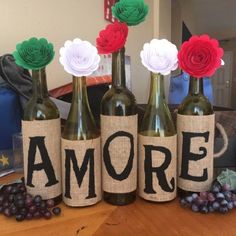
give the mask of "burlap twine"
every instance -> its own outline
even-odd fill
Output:
[[[147,200],[158,202],[168,201],[172,200],[176,197],[177,181],[177,135],[172,136],[168,137],[151,137],[140,135],[139,136],[139,192],[139,196]],[[168,192],[164,191],[160,185],[155,172],[152,173],[152,180],[153,190],[157,193],[147,193],[144,191],[145,187],[145,150],[144,145],[151,145],[155,146],[164,147],[168,149],[171,153],[171,161],[168,168],[165,171],[166,179],[169,186],[172,187],[170,183],[174,177],[174,192]],[[152,153],[152,166],[157,167],[161,166],[165,160],[165,154],[161,152],[153,150]]]
[[[101,115],[101,124],[102,146],[102,153],[103,157],[102,164],[102,172],[103,190],[107,192],[114,193],[128,193],[136,190],[137,186],[137,125],[137,115],[127,116],[109,116]],[[106,167],[104,163],[104,158],[108,157],[104,156],[103,149],[106,142],[109,137],[119,131],[128,132],[133,138],[133,144],[134,158],[132,164],[132,169],[130,173],[127,178],[121,181],[115,179],[111,177],[107,171]],[[122,137],[117,137],[110,142],[109,148],[109,152],[112,164],[117,174],[122,173],[127,164],[130,154],[131,149],[131,145],[130,138],[124,136]]]
[[[100,201],[102,197],[101,194],[101,165],[100,136],[99,138],[88,140],[78,140],[74,141],[63,139],[61,139],[62,143],[62,148],[61,146],[62,154],[62,172],[63,194],[63,200],[67,205],[77,207],[87,206],[95,204]],[[65,149],[69,149],[74,150],[76,157],[77,164],[80,169],[84,160],[85,154],[88,149],[94,149],[94,174],[95,192],[96,196],[92,198],[86,199],[88,195],[89,191],[89,181],[90,165],[88,162],[88,167],[86,172],[83,178],[81,186],[79,187],[73,167],[73,163],[70,163],[70,192],[71,198],[67,198],[65,195],[65,179],[66,173],[65,162],[66,157],[65,154]]]
[[[199,116],[183,115],[177,114],[177,123],[178,145],[178,186],[182,189],[187,191],[198,192],[205,191],[209,190],[213,180],[213,158],[214,138],[215,118],[215,114],[209,115]],[[181,171],[182,159],[185,158],[182,154],[183,150],[183,136],[182,132],[186,132],[199,133],[209,132],[209,139],[207,143],[203,137],[195,137],[191,139],[191,143],[190,152],[196,154],[202,154],[200,147],[206,148],[207,152],[206,156],[200,160],[196,161],[189,161],[189,165],[188,174],[192,176],[196,176],[199,177],[203,175],[204,169],[207,169],[208,177],[206,181],[194,181],[186,179],[180,177]]]
[[[28,155],[29,151],[30,138],[39,136],[43,136],[45,141],[45,145],[51,162],[53,167],[56,178],[58,183],[52,186],[44,186],[48,183],[48,178],[43,168],[41,171],[34,171],[33,173],[32,184],[36,187],[31,187],[26,184],[27,192],[33,195],[37,195],[37,194],[41,195],[43,199],[47,199],[54,198],[60,195],[62,190],[61,187],[61,166],[60,143],[61,131],[60,122],[60,118],[56,119],[48,120],[22,121],[22,130],[23,144],[24,166],[24,173],[25,181],[27,184],[28,162],[29,158],[33,158]],[[35,164],[42,163],[41,155],[37,147],[36,152]]]

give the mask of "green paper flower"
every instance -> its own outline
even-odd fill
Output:
[[[48,42],[45,38],[39,38],[41,39],[34,38],[30,38],[30,39],[16,45],[16,50],[13,54],[16,64],[26,69],[38,70],[39,69],[43,68],[47,65],[52,61],[55,54],[53,46],[53,44]]]
[[[148,7],[144,2],[144,0],[121,0],[115,4],[112,8],[112,12],[115,18],[117,18],[119,21],[124,22],[128,25],[131,26],[137,25],[145,20],[145,18],[148,13]]]
[[[226,170],[221,172],[221,173],[217,178],[217,179],[221,185],[228,184],[230,185],[232,190],[236,189],[236,172],[232,170],[226,169]]]

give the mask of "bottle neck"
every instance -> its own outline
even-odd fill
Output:
[[[46,77],[46,73],[45,68],[41,68],[43,69],[36,70],[32,70],[32,74],[33,88],[33,97],[37,98],[38,99],[44,99],[49,97],[48,93]]]
[[[125,68],[125,49],[123,46],[123,48],[116,52],[112,53],[112,86],[115,87],[126,87],[126,83]]]
[[[153,105],[151,106],[159,107],[160,104],[164,102],[165,102],[164,82],[164,77],[163,75],[151,72],[151,76],[150,91],[148,103],[148,105]]]
[[[202,77],[201,79],[193,78],[195,77],[190,77],[189,88],[189,95],[193,96],[196,95],[204,95],[203,88],[203,81]]]
[[[72,102],[72,106],[76,108],[77,112],[81,113],[87,110],[83,108],[87,108],[88,102],[87,90],[86,83],[86,77],[84,76],[82,77],[73,77],[73,91]]]

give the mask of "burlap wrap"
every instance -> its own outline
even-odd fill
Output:
[[[183,115],[177,114],[177,124],[178,146],[178,186],[182,189],[187,191],[198,192],[209,190],[213,179],[213,152],[215,120],[215,115],[193,116],[187,115]],[[204,169],[208,170],[207,171],[207,179],[203,181],[195,181],[184,178],[181,177],[182,163],[183,158],[188,158],[187,156],[183,156],[183,148],[186,148],[186,143],[183,143],[183,133],[181,132],[202,133],[209,132],[208,142],[203,136],[195,137],[191,138],[190,145],[189,149],[192,154],[203,155],[204,151],[200,151],[204,149],[207,150],[206,156],[201,159],[196,161],[190,160],[188,163],[188,173],[190,176],[201,177],[204,173]]]
[[[63,200],[67,205],[75,207],[80,207],[87,206],[95,204],[101,200],[101,163],[100,140],[100,136],[99,138],[88,140],[80,140],[72,141],[64,139],[61,139],[62,143],[62,172],[63,194]],[[75,173],[73,169],[73,165],[70,159],[70,192],[71,198],[66,197],[65,193],[66,191],[66,181],[65,183],[66,175],[66,171],[67,171],[65,163],[66,159],[65,150],[66,149],[74,150],[76,157],[77,164],[80,171],[81,171],[81,166],[84,161],[86,152],[89,149],[94,149],[94,178],[95,194],[92,198],[88,198],[89,193],[90,169],[90,163],[88,163],[86,172],[84,176],[80,187],[79,187]]]
[[[172,136],[168,137],[151,137],[139,135],[139,189],[139,195],[144,199],[157,202],[161,202],[173,200],[176,196],[177,182],[177,135]],[[172,187],[170,183],[173,178],[174,180],[174,188],[173,192],[168,192],[164,190],[160,185],[160,183],[155,172],[152,173],[152,182],[153,190],[157,193],[147,193],[144,191],[145,187],[145,182],[146,178],[145,173],[145,150],[144,145],[152,145],[156,147],[165,147],[170,151],[171,155],[171,161],[168,167],[165,171],[166,179],[168,184],[171,189]],[[152,167],[160,167],[165,161],[165,155],[163,152],[152,150]]]
[[[107,116],[101,115],[101,124],[102,146],[102,157],[103,155],[102,168],[103,190],[107,192],[114,193],[127,193],[136,190],[137,186],[137,115],[127,116]],[[114,179],[108,172],[104,160],[108,158],[104,154],[104,146],[108,141],[109,138],[113,135],[120,133],[120,131],[127,133],[132,136],[133,144],[133,149],[134,153],[133,157],[132,168],[130,173],[126,179],[120,180]],[[121,174],[124,170],[127,165],[129,158],[131,154],[131,139],[126,136],[120,136],[113,138],[109,144],[108,149],[112,165],[114,169],[117,174]]]
[[[40,194],[43,199],[47,199],[54,198],[60,195],[62,191],[61,186],[61,171],[60,140],[61,134],[60,119],[51,119],[53,120],[27,121],[22,121],[22,132],[23,142],[24,164],[24,174],[27,188],[27,192],[33,195]],[[33,188],[27,184],[28,166],[29,159],[34,157],[30,156],[29,148],[30,146],[30,139],[37,137],[43,137],[48,156],[51,162],[56,179],[57,183],[51,186],[46,186],[49,180],[44,168],[38,171],[34,169],[32,179]],[[42,158],[38,145],[36,148],[35,160],[34,164],[36,165],[42,162]]]

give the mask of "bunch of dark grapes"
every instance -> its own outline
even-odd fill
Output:
[[[210,213],[213,212],[219,212],[223,214],[224,214],[236,207],[236,192],[235,190],[231,190],[231,188],[229,184],[224,184],[222,187],[218,181],[214,181],[214,182],[210,190],[210,191],[203,192],[197,193],[193,193],[183,198],[180,198],[180,202],[181,206],[191,208],[192,211],[196,212],[200,212],[204,214]]]
[[[26,219],[28,220],[41,218],[50,219],[54,215],[58,215],[61,213],[61,209],[59,207],[55,207],[54,200],[50,199],[44,201],[40,195],[33,196],[27,193],[24,183],[16,183],[4,186],[0,191],[0,213],[4,214],[7,217],[14,217],[18,221],[22,221]]]

